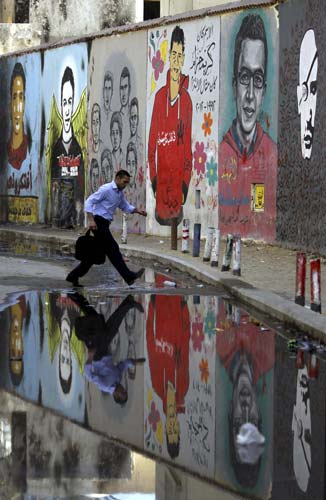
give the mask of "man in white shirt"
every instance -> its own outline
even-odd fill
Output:
[[[147,212],[139,209],[129,203],[125,198],[123,191],[130,181],[130,174],[125,170],[120,170],[115,174],[115,179],[111,182],[103,185],[94,193],[89,196],[85,203],[85,209],[88,219],[88,228],[96,232],[96,236],[102,245],[105,253],[113,265],[129,286],[133,284],[135,280],[141,277],[145,269],[143,268],[136,272],[131,271],[126,264],[120,251],[119,246],[111,234],[109,226],[112,221],[116,209],[119,208],[126,213],[136,213],[143,216],[147,216]],[[80,286],[78,280],[87,273],[93,264],[91,254],[88,260],[81,260],[80,264],[69,273],[66,280],[70,282],[75,286]]]

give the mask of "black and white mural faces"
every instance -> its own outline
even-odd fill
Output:
[[[305,160],[311,158],[313,142],[314,132],[317,97],[317,84],[318,62],[318,54],[315,39],[314,29],[308,29],[302,40],[300,48],[299,73],[299,83],[297,87],[298,111],[300,116],[301,140],[301,146],[302,156]]]

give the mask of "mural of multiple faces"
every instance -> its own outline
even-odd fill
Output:
[[[200,192],[201,217],[205,232],[208,220],[221,229],[222,234],[230,232],[271,241],[275,239],[277,162],[277,68],[276,16],[274,10],[265,9],[228,16],[207,18],[120,36],[94,40],[89,55],[86,43],[0,60],[0,71],[3,75],[0,93],[7,110],[3,122],[3,155],[0,179],[0,219],[21,222],[50,222],[56,226],[66,228],[84,225],[83,207],[85,198],[102,184],[112,181],[115,172],[123,167],[132,175],[128,195],[129,199],[147,208],[154,231],[186,218],[194,220],[196,192]],[[313,29],[308,29],[302,39],[298,64],[298,116],[300,120],[302,157],[309,160],[312,154],[317,93],[318,54]],[[130,230],[145,232],[145,222],[136,221]]]

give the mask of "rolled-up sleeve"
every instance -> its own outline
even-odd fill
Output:
[[[85,211],[89,213],[93,213],[94,205],[95,205],[99,203],[104,199],[105,191],[104,187],[103,185],[100,189],[92,194],[86,199],[84,207]]]

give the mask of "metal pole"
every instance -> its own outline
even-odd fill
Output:
[[[189,219],[183,219],[182,238],[182,252],[185,253],[189,253],[189,229],[190,223]]]
[[[310,268],[311,302],[311,307],[310,305],[311,310],[317,312],[321,313],[321,295],[320,290],[321,292],[320,273],[320,258],[310,259]]]
[[[193,248],[193,257],[198,257],[200,253],[200,240],[201,228],[201,224],[199,223],[195,223],[194,225],[194,229]]]
[[[306,254],[298,252],[296,255],[296,280],[295,299],[295,303],[304,306],[305,304],[305,292],[306,270]]]
[[[213,237],[214,233],[214,229],[213,227],[209,227],[207,231],[207,236],[205,244],[203,259],[204,262],[209,262],[210,260],[211,253],[212,249]]]
[[[232,234],[228,234],[227,236],[225,254],[224,252],[222,267],[221,271],[229,271],[230,269],[231,261],[232,257],[233,241],[233,236]]]
[[[177,218],[172,218],[171,227],[171,249],[173,250],[177,250]]]

